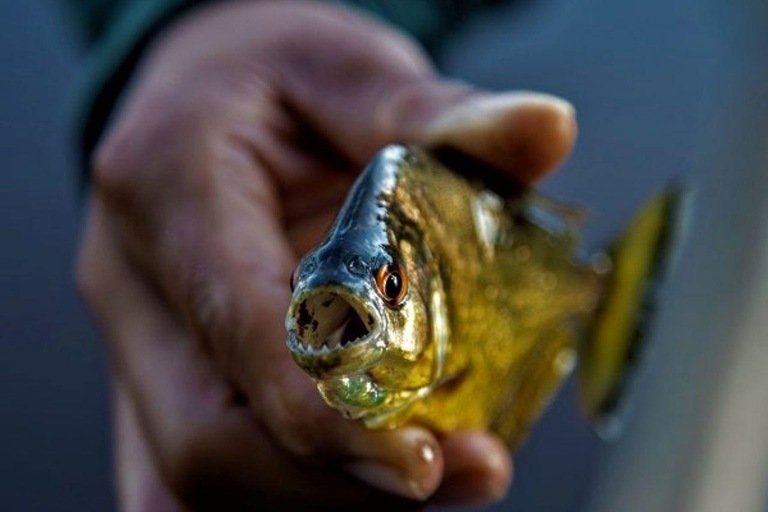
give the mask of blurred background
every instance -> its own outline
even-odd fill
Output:
[[[438,53],[443,71],[491,89],[534,89],[561,95],[576,103],[581,129],[577,150],[562,172],[543,185],[547,194],[587,204],[594,213],[585,233],[590,246],[609,238],[643,200],[673,177],[683,177],[695,192],[696,208],[679,269],[669,286],[653,340],[654,352],[636,381],[635,406],[623,438],[609,445],[597,439],[578,416],[573,385],[567,385],[516,459],[516,482],[508,499],[493,510],[526,511],[768,511],[768,286],[768,41],[768,8],[757,0],[647,0],[639,3],[602,0],[530,0],[514,2],[471,20]],[[108,391],[99,341],[73,291],[71,273],[80,215],[74,145],[66,114],[83,61],[63,11],[51,0],[3,0],[0,4],[0,154],[3,171],[0,202],[0,509],[11,511],[77,510],[82,512],[114,510],[109,432]]]

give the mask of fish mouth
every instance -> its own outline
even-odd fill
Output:
[[[380,356],[386,346],[383,336],[381,317],[377,311],[343,288],[327,287],[311,290],[294,297],[285,322],[288,332],[288,347],[295,360],[306,372],[316,377],[331,374],[338,374],[351,369],[359,369],[372,365]]]

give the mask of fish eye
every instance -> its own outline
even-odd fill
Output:
[[[294,268],[290,275],[290,289],[292,293],[294,292],[297,284],[298,272],[298,267]]]
[[[407,292],[408,286],[407,276],[399,264],[383,264],[379,269],[376,276],[376,280],[377,290],[384,300],[391,306],[396,306],[402,303]]]

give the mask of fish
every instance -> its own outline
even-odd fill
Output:
[[[394,428],[410,422],[441,432],[481,428],[495,433],[514,450],[521,445],[566,378],[577,369],[582,408],[599,433],[616,431],[628,382],[643,351],[658,287],[671,261],[684,208],[684,190],[674,183],[646,202],[614,241],[591,254],[583,248],[579,233],[585,211],[547,199],[471,158],[448,149],[393,145],[383,148],[357,178],[327,236],[301,260],[290,276],[292,295],[286,318],[287,347],[296,364],[312,379],[325,402],[351,420],[362,421],[368,428]]]

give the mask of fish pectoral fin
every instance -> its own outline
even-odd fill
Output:
[[[505,382],[500,382],[503,399],[499,401],[496,414],[491,423],[491,428],[513,451],[522,445],[534,423],[538,420],[551,402],[562,383],[568,376],[575,365],[575,352],[572,346],[573,336],[570,330],[560,325],[556,325],[549,329],[543,330],[536,340],[535,349]]]

